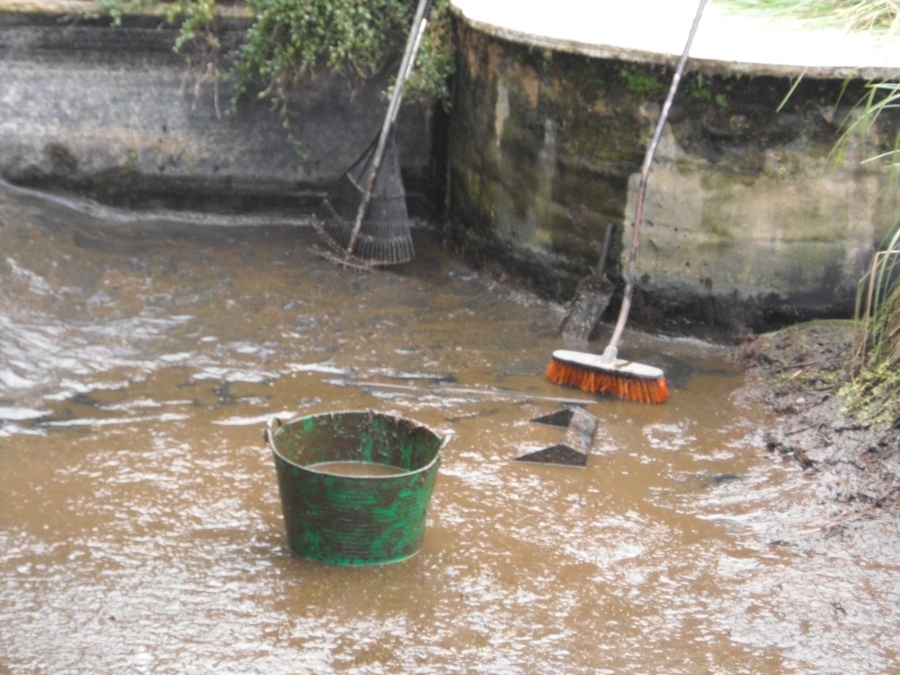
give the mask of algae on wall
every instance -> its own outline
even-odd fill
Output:
[[[621,223],[628,176],[640,162],[642,126],[624,81],[616,75],[614,68],[569,55],[539,51],[490,39],[461,26],[459,32],[459,62],[450,137],[449,170],[452,214],[468,226],[464,235],[470,249],[490,257],[500,255],[510,266],[524,268],[546,293],[570,292],[578,278],[595,265],[606,222]]]
[[[889,204],[869,208],[887,179],[873,168],[859,164],[863,152],[851,146],[840,167],[832,167],[827,160],[848,109],[835,110],[844,82],[804,80],[781,111],[776,110],[792,84],[785,78],[707,75],[695,71],[685,76],[656,155],[648,187],[634,320],[676,329],[690,321],[712,322],[727,330],[762,329],[805,317],[851,315],[858,281],[876,245],[892,221]],[[462,226],[459,238],[474,255],[498,256],[547,295],[564,301],[595,262],[605,222],[617,224],[616,270],[630,235],[639,167],[672,75],[667,68],[532,49],[480,33],[460,21],[459,62],[450,143],[450,212]],[[851,83],[842,100],[851,101],[863,83]]]
[[[839,133],[832,104],[838,97],[843,83],[810,81],[796,91],[782,112],[776,112],[784,83],[772,78],[716,78],[715,83],[729,88],[721,105],[695,109],[684,96],[665,133],[666,141],[648,187],[647,236],[652,253],[642,252],[643,289],[665,293],[709,293],[751,303],[763,300],[809,315],[850,315],[859,278],[890,221],[883,210],[869,208],[886,183],[886,175],[862,162],[863,154],[853,138],[837,167],[828,158]],[[637,183],[632,182],[626,214],[632,212]]]

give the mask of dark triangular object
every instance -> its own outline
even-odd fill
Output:
[[[569,426],[572,420],[574,413],[573,409],[567,408],[529,421],[534,423],[565,428]]]
[[[547,464],[575,467],[586,467],[587,459],[587,454],[580,452],[566,444],[557,444],[516,458],[515,461],[529,462]]]

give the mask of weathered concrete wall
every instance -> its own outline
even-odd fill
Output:
[[[697,320],[736,333],[747,327],[757,330],[813,316],[851,315],[858,281],[894,216],[892,200],[875,200],[888,181],[873,165],[861,165],[862,150],[852,141],[839,169],[827,162],[846,109],[832,111],[844,82],[806,79],[781,112],[775,112],[792,85],[788,78],[709,76],[695,70],[684,79],[656,156],[647,194],[634,321],[678,330]],[[533,49],[478,32],[459,21],[460,61],[450,140],[450,203],[455,220],[463,226],[458,238],[474,256],[502,258],[508,267],[531,278],[539,289],[560,299],[569,298],[576,282],[595,262],[605,222],[616,223],[619,237],[612,264],[620,272],[624,241],[629,243],[640,164],[671,79],[671,71],[663,67]],[[855,102],[859,86],[853,84],[842,100]]]
[[[228,82],[220,82],[217,108],[212,80],[199,81],[206,66],[196,62],[190,68],[184,56],[171,52],[177,30],[162,24],[160,17],[127,17],[122,27],[111,27],[108,21],[65,20],[52,14],[0,13],[0,176],[18,184],[73,189],[103,199],[122,201],[151,197],[169,202],[202,199],[235,205],[243,199],[262,197],[295,203],[328,187],[357,157],[380,129],[385,103],[380,96],[390,75],[389,70],[353,91],[341,76],[323,75],[301,88],[291,102],[291,128],[295,145],[269,101],[252,100],[239,104],[234,114],[225,114],[232,94]],[[422,108],[409,106],[401,114],[402,163],[412,185],[421,185],[429,171],[431,137]],[[245,22],[223,22],[222,40],[232,44],[240,41]]]

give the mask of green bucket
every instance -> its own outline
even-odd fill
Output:
[[[289,545],[292,550],[303,557],[340,565],[370,565],[404,560],[419,551],[425,528],[427,511],[435,482],[445,440],[426,427],[404,418],[364,411],[329,413],[300,418],[283,423],[273,417],[267,429],[267,439],[273,451]],[[379,465],[395,468],[393,475],[337,475],[319,470],[315,466],[333,463]]]

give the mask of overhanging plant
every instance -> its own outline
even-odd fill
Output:
[[[98,0],[99,13],[109,16],[117,24],[129,13],[161,13],[167,22],[179,24],[179,34],[173,46],[175,51],[187,53],[192,66],[199,69],[199,79],[233,79],[234,86],[233,105],[246,96],[270,97],[280,103],[284,113],[289,92],[324,69],[342,73],[354,84],[372,75],[401,50],[410,29],[416,0],[247,0],[241,9],[250,22],[243,44],[225,54],[218,33],[218,16],[236,14],[235,6],[211,0],[176,0],[162,4],[157,0]],[[405,101],[449,101],[448,81],[454,71],[455,58],[449,0],[436,0],[412,75],[406,82]]]

